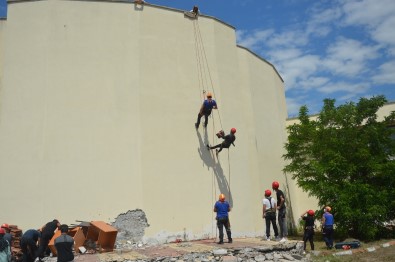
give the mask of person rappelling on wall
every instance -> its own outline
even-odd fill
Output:
[[[224,131],[221,131],[217,133],[217,137],[219,138],[223,138],[224,140],[223,142],[215,146],[210,147],[209,145],[206,145],[208,150],[212,149],[216,149],[216,153],[217,157],[220,151],[221,152],[223,148],[229,148],[231,144],[232,145],[235,146],[233,142],[237,139],[236,138],[234,134],[236,133],[236,128],[231,128],[230,132],[229,134],[225,136]],[[217,149],[218,148],[220,149]]]
[[[203,103],[200,109],[197,120],[197,124],[196,122],[195,125],[196,129],[199,128],[200,122],[201,117],[205,116],[205,120],[204,127],[207,127],[208,122],[208,118],[212,111],[212,109],[218,109],[216,101],[213,98],[212,100],[212,96],[211,92],[207,92],[206,97],[207,98]]]

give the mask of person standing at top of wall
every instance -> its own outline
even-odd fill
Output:
[[[223,232],[223,227],[225,227],[228,239],[228,243],[232,243],[232,241],[230,225],[228,212],[232,211],[229,204],[226,200],[225,202],[225,197],[224,193],[219,195],[219,200],[215,203],[213,211],[217,213],[216,217],[218,230],[219,230],[219,242],[216,244],[223,244],[224,233]]]
[[[324,209],[324,213],[322,217],[322,220],[323,238],[326,244],[328,250],[333,248],[333,238],[334,228],[333,230],[334,222],[334,218],[332,214],[330,213],[331,211],[331,207],[327,206]]]
[[[54,235],[56,229],[60,226],[60,222],[56,219],[52,220],[54,221],[49,222],[42,228],[41,233],[40,242],[39,247],[36,254],[36,257],[40,258],[40,259],[44,257],[44,256],[47,252],[48,245],[51,239]]]
[[[270,224],[272,224],[275,236],[275,239],[278,239],[278,229],[276,223],[276,206],[277,204],[275,199],[271,197],[272,192],[268,189],[266,190],[265,191],[265,197],[262,201],[263,205],[262,210],[263,215],[261,216],[265,219],[266,225],[266,240],[270,242]]]
[[[190,12],[194,14],[196,16],[200,15],[200,11],[198,7],[198,6],[195,5],[191,11]]]
[[[200,124],[200,120],[204,115],[205,119],[204,127],[207,127],[208,122],[208,118],[212,111],[212,109],[218,109],[216,101],[213,98],[212,100],[212,96],[211,92],[207,92],[206,97],[207,98],[203,103],[201,107],[198,116],[196,124],[195,122],[195,127],[198,128]]]
[[[61,235],[55,239],[54,243],[57,251],[57,261],[60,262],[69,262],[74,260],[73,248],[74,244],[74,239],[70,236],[67,234],[69,230],[68,225],[64,224],[60,226]]]
[[[278,221],[280,232],[279,238],[280,237],[281,238],[280,242],[284,242],[287,241],[287,235],[288,235],[286,219],[286,213],[285,196],[282,190],[279,189],[279,182],[275,181],[272,184],[272,188],[276,193],[277,203],[278,217]]]

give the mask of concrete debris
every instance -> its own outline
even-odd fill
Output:
[[[129,242],[137,243],[137,242],[141,241],[144,235],[146,227],[149,227],[146,216],[143,210],[139,209],[130,210],[125,213],[119,214],[112,226],[118,229],[117,242],[122,242],[122,240],[126,240],[126,244],[130,245]]]

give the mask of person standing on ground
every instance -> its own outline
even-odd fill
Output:
[[[224,193],[219,195],[219,200],[215,203],[213,211],[217,213],[216,217],[218,230],[219,230],[219,242],[216,244],[222,244],[224,243],[223,238],[224,238],[223,227],[225,227],[228,239],[228,243],[232,243],[232,241],[230,225],[228,212],[232,211],[229,204],[226,200],[225,202],[225,197]]]
[[[41,233],[37,230],[33,229],[29,229],[22,235],[20,243],[21,249],[23,254],[22,261],[23,262],[33,262],[36,258],[36,253],[38,248],[37,244],[39,237],[40,239]]]
[[[331,211],[331,207],[327,206],[324,209],[324,213],[322,217],[322,224],[323,234],[323,238],[326,244],[328,250],[333,248],[333,240],[334,228],[333,230],[334,222],[334,218],[332,214],[330,213]]]
[[[221,137],[225,140],[223,142],[215,146],[210,147],[209,145],[206,145],[208,150],[212,149],[216,149],[216,155],[218,155],[220,151],[221,152],[223,148],[229,148],[232,143],[235,147],[234,142],[236,139],[235,135],[234,135],[236,132],[236,128],[231,128],[230,133],[227,135]],[[215,148],[219,148],[219,150],[217,149]]]
[[[214,109],[218,109],[216,101],[213,98],[212,100],[212,96],[211,92],[207,92],[206,97],[207,98],[203,103],[200,109],[198,116],[197,121],[195,124],[196,129],[199,128],[200,122],[201,117],[205,116],[205,121],[204,126],[206,129],[208,122],[208,117],[211,113],[213,108]]]
[[[302,220],[306,221],[305,222],[304,229],[304,234],[303,238],[304,244],[303,254],[306,254],[306,246],[308,240],[310,242],[311,250],[314,250],[314,244],[313,240],[314,232],[314,211],[312,210],[308,210],[301,215]]]
[[[279,182],[275,181],[272,184],[272,188],[276,193],[277,203],[278,217],[278,221],[280,232],[279,238],[280,237],[281,238],[280,242],[284,242],[287,241],[287,235],[288,235],[286,219],[286,213],[285,196],[282,190],[279,189]]]
[[[60,262],[69,262],[74,260],[73,248],[74,244],[74,239],[70,236],[67,234],[69,230],[68,225],[64,224],[60,226],[61,234],[60,236],[56,238],[54,242],[56,250],[57,250],[57,261]]]
[[[7,232],[3,229],[5,228],[0,228],[0,262],[10,262],[11,260],[11,251],[10,244],[4,237],[4,236],[6,233]]]
[[[59,221],[56,219],[52,220],[54,221],[49,222],[42,228],[41,233],[40,242],[39,247],[36,253],[36,257],[40,258],[41,259],[43,258],[47,250],[48,246],[49,243],[54,234],[55,231],[60,225]]]
[[[272,224],[275,236],[275,239],[278,239],[278,229],[276,223],[276,201],[275,199],[271,197],[272,192],[268,189],[266,190],[265,191],[265,197],[262,201],[263,205],[262,211],[263,215],[261,216],[265,219],[266,225],[266,240],[270,242],[270,224]]]

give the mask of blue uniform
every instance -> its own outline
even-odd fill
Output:
[[[217,108],[217,105],[215,100],[211,99],[208,99],[203,102],[203,104],[201,110],[198,115],[197,122],[195,123],[195,127],[198,128],[199,126],[201,117],[205,116],[205,121],[204,126],[207,127],[208,121],[208,117],[211,113],[213,108]]]
[[[325,219],[325,223],[323,226],[323,239],[325,242],[328,249],[332,249],[333,245],[333,237],[334,231],[333,226],[334,222],[334,218],[332,214],[328,212],[325,212],[323,216]]]
[[[222,201],[217,201],[214,206],[214,209],[217,214],[216,218],[217,220],[217,226],[219,230],[219,242],[217,243],[222,244],[223,242],[223,238],[224,236],[223,229],[225,226],[226,234],[227,232],[228,242],[231,243],[232,242],[230,226],[228,214],[230,207],[229,203],[226,201],[220,202]]]

